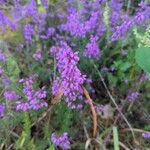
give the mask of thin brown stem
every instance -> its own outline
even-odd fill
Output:
[[[95,138],[96,137],[97,129],[97,116],[93,103],[93,101],[90,96],[87,90],[83,87],[82,87],[84,94],[86,97],[88,101],[88,103],[90,106],[91,112],[92,112],[93,126],[93,137]]]

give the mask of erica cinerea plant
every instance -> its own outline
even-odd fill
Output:
[[[0,130],[0,135],[4,135],[4,139],[0,136],[0,144],[2,140],[2,149],[14,149],[18,148],[29,149],[61,149],[65,150],[70,149],[112,149],[112,143],[117,147],[129,149],[140,149],[142,145],[146,145],[144,140],[149,139],[148,114],[148,108],[149,104],[146,100],[150,97],[148,93],[149,85],[148,81],[149,75],[149,61],[145,58],[149,58],[149,39],[150,5],[148,1],[95,0],[67,0],[63,1],[57,0],[15,0],[11,1],[7,0],[0,0],[0,103],[0,126],[5,129]],[[113,133],[113,129],[117,129],[114,136],[118,138],[112,138]],[[133,122],[134,116],[138,116],[138,120]],[[9,137],[7,136],[7,130],[10,130]],[[130,133],[128,138],[125,134]],[[137,51],[136,47],[140,47]],[[23,121],[25,125],[21,125]]]

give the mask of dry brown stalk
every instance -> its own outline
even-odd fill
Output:
[[[93,101],[90,96],[87,90],[83,87],[82,87],[84,94],[86,97],[88,101],[88,103],[90,106],[91,112],[92,112],[93,126],[93,138],[96,138],[97,128],[97,116],[93,103]]]

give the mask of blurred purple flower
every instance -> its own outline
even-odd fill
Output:
[[[4,116],[5,106],[1,104],[0,105],[0,117],[3,117]]]
[[[33,78],[36,76],[30,76],[29,78],[23,79],[19,81],[23,83],[23,92],[25,95],[27,99],[27,102],[23,102],[19,101],[16,102],[16,109],[19,110],[26,111],[31,109],[36,110],[40,109],[44,107],[46,107],[49,105],[42,99],[46,98],[46,92],[45,87],[43,87],[39,89],[35,90],[33,87],[33,82],[34,84]]]
[[[146,139],[150,139],[150,132],[144,132],[146,133],[142,133],[142,137]]]
[[[2,81],[4,88],[6,88],[10,87],[11,83],[10,79],[6,76],[2,76]]]
[[[139,96],[140,94],[137,92],[129,92],[128,97],[127,95],[127,100],[131,102],[135,101]]]
[[[95,105],[95,111],[98,113],[102,113],[104,110],[104,106],[99,104]]]
[[[33,54],[33,58],[38,61],[39,60],[41,60],[42,56],[41,51],[37,51]]]
[[[49,0],[41,0],[42,4],[46,10],[47,9],[49,8]]]
[[[33,26],[34,25],[28,24],[27,23],[24,27],[24,36],[26,41],[30,43],[32,43],[32,40],[33,36],[35,33]]]
[[[89,58],[93,58],[98,59],[100,56],[100,50],[98,46],[97,41],[98,40],[97,37],[91,36],[90,39],[90,41],[86,46],[84,53],[85,56]]]
[[[61,135],[60,136],[54,133],[51,135],[51,139],[52,143],[56,146],[54,147],[58,147],[58,146],[64,150],[66,150],[70,149],[70,142],[68,137],[68,133],[66,132]]]
[[[5,91],[4,94],[5,99],[10,101],[15,100],[17,100],[19,97],[16,93],[15,91]]]

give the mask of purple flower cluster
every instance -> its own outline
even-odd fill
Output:
[[[146,139],[150,139],[150,132],[145,132],[147,133],[142,133],[142,137]]]
[[[10,101],[17,100],[19,97],[16,93],[15,91],[5,91],[4,94],[5,99]]]
[[[104,106],[99,104],[95,105],[95,111],[98,113],[102,113],[104,110]]]
[[[46,10],[47,9],[49,8],[49,0],[41,0],[42,4]]]
[[[110,26],[113,33],[115,27],[119,25],[121,20],[122,8],[123,4],[122,4],[121,0],[111,0],[110,3],[111,12],[110,21]]]
[[[24,27],[24,36],[26,41],[30,43],[32,43],[32,40],[33,36],[35,33],[33,26],[34,25],[28,24],[27,23]]]
[[[90,37],[90,41],[86,46],[86,48],[84,52],[84,55],[89,58],[93,58],[98,59],[100,56],[100,51],[99,47],[97,43],[98,38],[93,36]]]
[[[0,10],[0,31],[6,32],[5,31],[8,26],[12,31],[16,30],[17,26],[16,22],[12,21],[12,19],[11,19],[6,16],[5,16],[4,12]]]
[[[117,40],[124,35],[125,35],[126,32],[130,29],[131,29],[132,26],[133,28],[134,22],[134,21],[127,16],[124,16],[124,21],[121,25],[116,27],[115,30],[115,31],[112,35],[111,40],[113,41]]]
[[[139,96],[139,93],[137,92],[129,92],[128,97],[127,95],[127,100],[131,102],[135,101]]]
[[[150,20],[150,7],[148,6],[147,5],[145,2],[141,1],[141,3],[139,5],[140,7],[138,11],[136,12],[135,16],[129,17],[126,13],[122,19],[122,21],[121,25],[116,26],[112,35],[111,40],[114,41],[118,40],[118,39],[126,34],[129,29],[131,29],[134,25],[138,25],[143,23],[144,21],[149,20]]]
[[[141,24],[148,19],[150,19],[150,15],[149,11],[150,13],[150,8],[147,4],[146,2],[142,1],[141,2],[139,5],[139,9],[134,17],[134,22],[137,24]]]
[[[53,133],[51,136],[51,140],[53,144],[57,147],[59,147],[63,149],[63,150],[67,150],[70,149],[70,142],[68,137],[68,133],[66,132],[64,133],[60,136],[56,135],[58,134]]]
[[[0,105],[0,117],[3,117],[4,116],[5,106],[1,104]]]
[[[82,86],[85,80],[85,75],[82,75],[80,71],[77,66],[77,64],[79,60],[78,54],[77,52],[73,52],[72,50],[66,43],[62,42],[60,47],[52,47],[50,50],[51,54],[55,56],[56,56],[57,63],[57,67],[60,74],[60,78],[59,76],[54,82],[53,89],[53,94],[54,94],[58,93],[58,89],[54,86],[60,86],[63,93],[66,98],[66,102],[68,106],[72,106],[72,108],[78,108],[82,106],[79,103],[76,107],[73,103],[77,99],[78,95],[82,94],[82,90],[81,86]],[[56,91],[54,90],[55,88],[56,90]],[[58,84],[59,83],[61,84]]]
[[[23,93],[25,94],[27,101],[28,102],[25,102],[17,101],[16,104],[17,105],[16,108],[18,110],[26,111],[31,109],[36,110],[40,109],[41,108],[46,107],[49,105],[42,99],[46,98],[46,92],[45,87],[43,87],[37,90],[34,90],[33,85],[34,84],[33,80],[33,76],[28,77],[30,78],[23,79],[19,81],[23,83]]]
[[[83,1],[81,5],[83,6],[82,10],[80,11],[75,8],[73,8],[71,7],[68,11],[67,15],[67,19],[66,23],[61,25],[60,27],[62,31],[69,32],[72,36],[81,37],[85,37],[86,33],[91,33],[95,31],[93,30],[103,31],[103,29],[100,30],[98,27],[100,26],[98,25],[103,23],[102,22],[102,14],[100,10],[101,4],[101,2],[97,0],[96,1],[91,4],[91,3],[87,1],[85,2]],[[104,26],[101,25],[101,28]],[[90,17],[85,17],[88,16]]]

